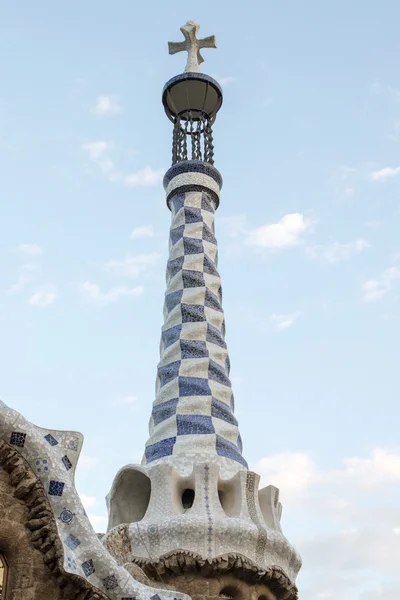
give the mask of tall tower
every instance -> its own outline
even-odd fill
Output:
[[[214,165],[213,126],[223,98],[221,87],[214,79],[200,72],[201,48],[216,48],[215,36],[197,40],[198,24],[189,22],[181,28],[184,42],[168,44],[170,54],[184,50],[189,53],[185,72],[169,80],[163,90],[162,100],[166,114],[173,124],[172,163],[164,178],[167,206],[172,213],[166,290],[155,398],[150,420],[150,433],[141,466],[128,465],[118,473],[108,497],[109,525],[103,544],[122,566],[132,563],[140,566],[158,586],[168,585],[197,599],[201,598],[230,597],[236,600],[293,600],[297,598],[295,579],[301,564],[300,557],[283,536],[280,524],[281,508],[278,489],[272,486],[259,490],[259,476],[249,470],[242,453],[242,445],[234,409],[222,300],[221,281],[217,268],[218,256],[214,219],[220,200],[222,177]]]

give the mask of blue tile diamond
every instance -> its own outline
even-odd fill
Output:
[[[58,444],[58,441],[50,434],[48,434],[44,436],[44,439],[52,446],[54,446]]]
[[[62,482],[54,480],[50,480],[49,485],[48,491],[49,495],[58,496],[62,496],[65,484]]]
[[[75,550],[81,543],[81,540],[75,536],[71,534],[64,540],[64,542],[71,550]]]
[[[85,575],[87,577],[94,573],[96,571],[95,570],[92,558],[82,563],[82,565],[81,565]]]

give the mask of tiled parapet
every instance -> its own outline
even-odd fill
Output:
[[[42,429],[26,420],[22,415],[8,407],[0,400],[0,441],[4,442],[12,453],[17,453],[26,464],[31,474],[23,480],[23,468],[18,468],[12,479],[14,483],[20,482],[15,494],[18,499],[28,498],[27,503],[33,516],[27,525],[33,533],[34,545],[43,540],[42,545],[35,546],[45,553],[44,559],[46,564],[54,564],[54,571],[82,579],[87,583],[86,590],[93,590],[93,595],[78,595],[87,598],[110,598],[110,600],[151,600],[155,596],[160,600],[190,600],[183,595],[146,586],[134,579],[124,567],[118,564],[113,556],[105,548],[94,531],[75,488],[74,474],[83,440],[82,434],[76,432]],[[16,458],[12,456],[6,462],[6,467],[14,467]],[[49,534],[50,520],[55,534],[51,540]]]
[[[146,445],[143,465],[159,462],[172,462],[180,472],[191,472],[194,462],[219,462],[224,476],[231,476],[240,468],[246,468],[237,421],[234,415],[233,395],[229,374],[230,368],[228,351],[226,344],[221,282],[217,267],[218,253],[214,222],[222,180],[218,171],[210,165],[199,161],[186,161],[173,166],[163,179],[172,216],[170,235],[170,252],[167,267],[167,287],[164,306],[164,324],[162,330],[156,392],[150,423],[150,437]]]
[[[169,556],[182,554],[210,564],[228,557],[237,557],[257,572],[269,573],[272,580],[276,573],[289,587],[294,585],[296,576],[301,564],[300,557],[282,534],[279,519],[281,509],[278,490],[272,486],[259,490],[259,475],[241,468],[229,479],[222,478],[220,467],[217,463],[196,463],[191,473],[183,475],[171,464],[161,462],[145,468],[130,466],[122,470],[116,480],[109,498],[111,520],[110,528],[103,541],[106,547],[119,563],[135,562],[143,567],[147,565],[162,565]],[[141,507],[145,506],[144,514],[139,515],[131,503],[132,513],[129,512],[126,502],[132,496]],[[125,505],[125,524],[118,519],[115,508],[119,504]],[[143,486],[144,471],[147,471],[148,484]],[[143,488],[143,499],[139,496]]]

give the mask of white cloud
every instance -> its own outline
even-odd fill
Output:
[[[98,458],[90,456],[83,454],[79,457],[79,461],[78,463],[79,467],[89,469],[98,464],[99,460]]]
[[[97,533],[104,533],[106,528],[108,519],[105,515],[95,515],[88,513],[88,517],[94,529]]]
[[[388,269],[384,270],[380,277],[376,279],[370,279],[365,282],[362,287],[363,299],[368,302],[374,302],[382,300],[394,287],[400,279],[400,269],[396,267],[389,267]]]
[[[274,329],[280,330],[287,329],[293,325],[297,321],[301,314],[302,313],[296,312],[295,313],[279,314],[272,314],[269,319],[271,324]]]
[[[30,305],[40,308],[45,308],[53,304],[57,297],[58,293],[56,289],[52,286],[39,290],[32,295],[30,297],[28,301]]]
[[[257,462],[252,469],[261,476],[261,486],[274,485],[287,495],[306,489],[316,479],[316,466],[308,455],[303,452],[292,453],[288,452],[266,457]]]
[[[302,554],[303,561],[300,580],[300,596],[312,600],[333,598],[340,600],[375,598],[369,591],[383,588],[388,580],[399,592],[400,586],[398,559],[400,548],[400,523],[398,507],[400,499],[399,487],[400,479],[400,453],[395,450],[375,448],[369,456],[356,456],[344,458],[342,465],[335,469],[320,469],[307,452],[289,452],[266,457],[250,468],[261,475],[261,486],[272,484],[280,488],[284,517],[283,531]],[[375,597],[396,600],[399,594],[389,594]],[[289,517],[290,527],[286,524]],[[362,581],[362,593],[359,586]]]
[[[375,448],[369,458],[359,457],[352,457],[344,459],[345,470],[343,472],[343,476],[355,480],[360,488],[378,486],[386,484],[400,482],[400,454],[395,453],[381,448]]]
[[[285,214],[277,223],[268,224],[257,228],[250,232],[245,244],[261,248],[281,248],[297,246],[304,242],[303,237],[305,233],[309,232],[313,224],[311,220],[298,213]]]
[[[116,400],[115,404],[122,406],[129,410],[131,412],[136,412],[136,411],[138,407],[137,402],[137,398],[134,396],[126,396]]]
[[[130,277],[136,277],[146,271],[158,261],[161,255],[157,253],[152,253],[148,254],[129,255],[121,260],[110,260],[103,266],[108,270],[118,275]]]
[[[32,263],[28,263],[21,266],[19,270],[19,274],[16,283],[11,286],[9,290],[10,293],[21,291],[23,289],[35,280],[39,270],[37,265],[31,264]]]
[[[396,176],[400,174],[400,166],[394,168],[390,167],[386,167],[376,171],[372,171],[370,175],[371,180],[374,181],[381,181],[386,179],[392,177]]]
[[[87,281],[79,286],[80,291],[84,298],[86,300],[100,307],[103,307],[116,302],[124,298],[131,297],[136,297],[142,295],[144,291],[143,286],[137,286],[133,288],[130,288],[126,286],[122,286],[114,287],[105,292],[101,290],[99,286],[96,284]]]
[[[96,504],[96,498],[93,496],[84,495],[80,495],[80,498],[83,505],[85,509],[87,509]]]
[[[142,186],[146,187],[155,185],[159,183],[162,179],[164,173],[164,169],[155,170],[148,166],[147,165],[144,169],[140,170],[135,173],[129,174],[125,176],[125,180],[126,184],[133,187]]]
[[[100,116],[105,116],[114,115],[120,113],[122,110],[118,96],[113,96],[101,95],[97,97],[95,110],[96,114]]]
[[[354,194],[354,187],[346,187],[343,192],[344,196],[348,197],[352,197]]]
[[[149,225],[151,226],[143,226],[135,227],[132,232],[130,237],[131,239],[135,239],[149,237],[154,237],[154,233],[153,226]]]
[[[383,84],[379,82],[374,82],[371,86],[371,91],[375,96],[379,96],[383,95],[397,102],[400,101],[400,90],[394,87],[389,84]]]
[[[111,142],[101,141],[94,142],[90,142],[82,145],[82,149],[86,150],[92,160],[98,160],[102,158],[105,154],[105,153],[111,149],[113,145]]]
[[[121,175],[117,170],[110,154],[113,148],[113,143],[102,140],[85,143],[82,145],[82,149],[86,151],[93,162],[100,168],[110,181],[115,181],[120,179]]]
[[[36,257],[40,256],[44,253],[43,252],[42,248],[38,245],[33,243],[27,243],[23,244],[20,244],[15,250],[15,251],[23,256],[28,257]]]
[[[117,400],[117,403],[123,405],[131,405],[136,403],[137,402],[137,398],[134,396],[126,396]]]
[[[307,248],[307,253],[313,258],[320,259],[332,264],[348,260],[352,255],[360,253],[371,246],[369,244],[365,239],[358,239],[354,241],[345,243],[335,242],[326,246],[321,245]]]

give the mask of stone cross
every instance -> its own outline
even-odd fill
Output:
[[[187,63],[185,68],[185,72],[200,72],[200,65],[204,60],[200,53],[200,49],[205,48],[217,48],[215,35],[198,40],[197,33],[200,27],[195,21],[188,21],[185,25],[180,28],[186,40],[182,42],[168,42],[169,53],[170,55],[183,51],[188,51],[188,56]]]

